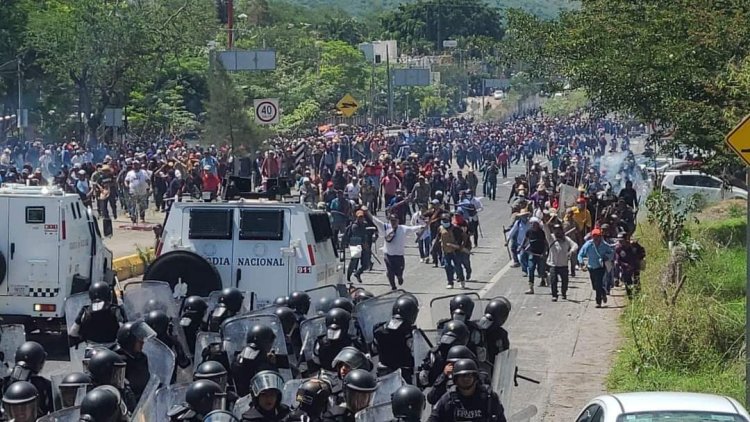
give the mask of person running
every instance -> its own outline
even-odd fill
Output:
[[[604,278],[607,267],[612,265],[614,254],[614,249],[602,239],[602,234],[600,228],[594,228],[591,233],[591,239],[587,240],[580,249],[578,253],[578,263],[583,267],[585,258],[587,265],[592,287],[596,294],[596,307],[601,309],[602,303],[607,304],[607,296],[606,289],[604,285]]]
[[[405,247],[407,238],[419,231],[423,226],[419,225],[415,226],[410,226],[399,224],[399,216],[390,213],[387,224],[373,216],[368,211],[368,215],[371,219],[377,228],[379,233],[385,240],[383,248],[384,254],[384,262],[386,266],[386,274],[390,285],[393,291],[397,289],[395,282],[397,278],[399,286],[404,284],[403,275],[405,267]]]

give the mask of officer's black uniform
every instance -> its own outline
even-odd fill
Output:
[[[115,387],[118,391],[122,400],[127,407],[128,411],[132,412],[137,404],[137,399],[125,377],[126,365],[125,361],[120,355],[109,349],[97,349],[95,354],[91,358],[89,362],[88,369],[91,376],[92,384],[96,387],[109,385]]]
[[[89,296],[93,305],[84,306],[76,317],[75,322],[78,328],[77,332],[75,336],[85,341],[99,343],[111,343],[115,341],[122,317],[122,312],[120,308],[111,304],[112,300],[112,292],[110,286],[103,282],[97,282],[92,284],[89,290]],[[101,307],[101,309],[94,311],[94,307]]]
[[[320,422],[322,419],[322,415],[326,408],[331,392],[330,385],[320,380],[315,379],[311,379],[302,384],[297,390],[296,401],[299,406],[295,409],[286,417],[285,422]]]
[[[237,393],[241,398],[250,392],[250,382],[257,373],[264,370],[269,370],[278,372],[280,363],[282,366],[285,362],[277,362],[275,358],[269,358],[276,336],[272,329],[263,325],[254,325],[247,334],[247,346],[236,355],[233,360],[230,369]],[[287,357],[278,356],[279,360]]]
[[[500,353],[510,348],[510,343],[508,333],[502,326],[507,320],[511,309],[510,303],[506,297],[498,297],[490,302],[486,307],[482,318],[478,321],[477,326],[483,331],[487,352],[487,362],[494,363],[496,356]]]
[[[28,381],[37,389],[37,413],[40,417],[54,410],[53,400],[52,385],[49,380],[39,375],[43,368],[46,360],[47,354],[43,347],[39,343],[32,341],[27,341],[17,348],[15,355],[15,365],[10,375],[6,376],[3,380],[3,395],[13,383],[20,381]]]
[[[336,333],[337,338],[329,338],[328,333],[320,336],[316,339],[313,352],[314,362],[308,362],[308,369],[314,370],[318,368],[333,371],[333,361],[338,354],[344,347],[351,346],[363,351],[367,349],[358,341],[353,340],[348,334],[351,317],[351,313],[339,308],[332,308],[326,315],[326,326],[329,331]]]
[[[38,397],[38,392],[35,386],[29,382],[25,381],[18,381],[11,385],[4,393],[2,398],[4,411],[2,415],[2,420],[9,420],[15,422],[33,422],[39,417],[44,415],[37,415],[38,407],[36,401]]]
[[[474,302],[468,295],[459,294],[451,299],[450,304],[451,319],[445,319],[438,322],[437,329],[441,330],[448,321],[456,319],[461,321],[465,324],[469,331],[469,335],[468,346],[472,352],[476,355],[480,362],[486,362],[486,349],[484,345],[483,332],[474,321],[470,321],[474,307]]]
[[[308,294],[304,292],[298,291],[293,291],[289,296],[288,302],[287,306],[294,310],[298,323],[301,324],[306,318],[306,316],[309,311],[311,300]]]
[[[409,295],[401,295],[394,304],[392,310],[392,319],[387,322],[376,324],[373,331],[375,349],[380,357],[380,364],[386,371],[379,371],[378,375],[383,375],[388,372],[392,372],[400,368],[404,379],[411,383],[414,369],[414,360],[412,347],[413,343],[413,331],[418,312],[418,304],[414,302]]]
[[[80,413],[82,420],[97,422],[101,421],[114,422],[127,422],[129,419],[127,414],[123,414],[122,407],[123,399],[117,389],[108,385],[95,388],[86,394],[81,404]]]
[[[438,402],[433,408],[428,422],[461,422],[465,421],[500,422],[506,422],[503,407],[500,403],[498,395],[487,386],[480,383],[478,379],[478,370],[476,362],[466,359],[461,359],[454,364],[453,377],[464,374],[471,374],[475,377],[473,393],[469,396],[465,396],[456,386],[452,387]]]
[[[222,324],[225,320],[238,314],[242,307],[244,297],[241,291],[235,288],[229,287],[222,290],[216,307],[211,313],[208,324],[208,330],[214,332],[218,332]]]
[[[455,345],[467,345],[469,333],[465,324],[457,320],[451,320],[446,323],[439,344],[430,350],[428,355],[420,366],[420,374],[417,385],[421,388],[425,388],[434,384],[442,373],[446,363],[447,354],[451,347]]]
[[[156,332],[157,338],[173,351],[175,352],[176,364],[181,368],[185,368],[191,365],[190,359],[186,354],[177,337],[173,334],[171,321],[165,312],[160,310],[155,310],[148,313],[143,320]],[[177,368],[175,368],[172,375],[171,382],[175,382]]]
[[[355,369],[348,373],[343,382],[346,393],[347,400],[351,400],[333,408],[329,408],[323,416],[324,422],[355,422],[354,414],[364,409],[359,407],[364,403],[369,403],[370,399],[360,400],[363,398],[371,398],[377,388],[377,380],[374,375],[362,369]]]
[[[287,346],[287,351],[290,356],[299,353],[302,349],[302,341],[297,318],[293,310],[286,306],[281,306],[275,309],[274,314],[279,317],[282,324],[283,329]]]
[[[171,422],[203,422],[204,416],[215,410],[224,410],[217,408],[220,400],[223,398],[223,392],[220,386],[212,381],[206,379],[193,382],[187,389],[185,395],[185,402],[174,406],[166,413]]]
[[[446,375],[443,370],[438,376],[427,396],[428,402],[433,405],[437,403],[441,397],[445,394],[452,385],[452,379],[450,374]],[[459,359],[470,359],[476,361],[476,356],[465,346],[461,345],[451,346],[446,357],[446,366],[449,364],[454,363]]]
[[[252,407],[247,411],[242,414],[242,422],[277,422],[286,420],[290,413],[290,408],[282,403],[278,403],[277,407],[270,412],[263,411],[263,410],[256,406]]]
[[[395,418],[393,422],[420,422],[425,405],[425,398],[421,391],[416,387],[408,385],[400,388],[392,394],[392,403],[391,401],[392,412]]]
[[[196,369],[193,377],[193,381],[197,381],[203,379],[207,379],[216,383],[225,391],[226,397],[226,407],[231,409],[239,397],[236,393],[233,384],[232,386],[228,385],[229,381],[228,373],[225,367],[218,361],[209,360],[200,364]]]

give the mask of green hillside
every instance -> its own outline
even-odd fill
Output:
[[[317,10],[328,7],[341,9],[352,15],[359,16],[371,15],[371,13],[394,8],[403,3],[415,1],[416,0],[289,0],[291,3],[306,6]],[[579,7],[579,2],[574,0],[487,0],[488,3],[501,9],[514,8],[518,8],[523,9],[543,18],[553,18],[557,16],[560,10],[575,8]],[[450,0],[446,0],[446,3],[450,4]]]

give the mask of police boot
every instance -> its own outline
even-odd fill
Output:
[[[534,294],[534,287],[533,283],[529,283],[529,289],[524,293],[530,295]]]

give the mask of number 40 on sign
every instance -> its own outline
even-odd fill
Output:
[[[278,98],[267,98],[265,99],[255,99],[254,102],[255,117],[256,123],[264,125],[275,124],[279,123],[279,117],[280,113],[279,108],[279,102]]]

